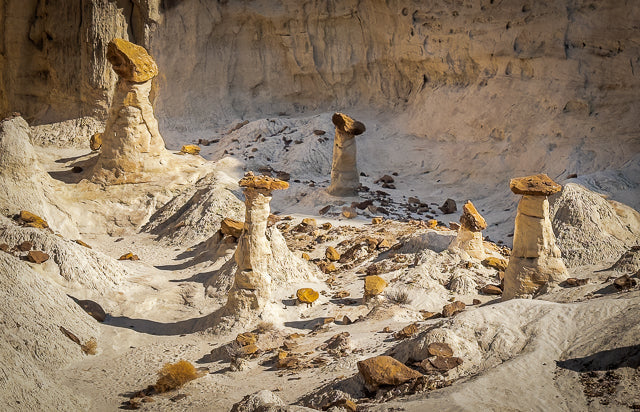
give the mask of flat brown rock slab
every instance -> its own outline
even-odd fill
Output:
[[[458,357],[448,357],[436,356],[434,357],[428,358],[422,361],[421,366],[424,370],[428,372],[435,371],[444,372],[454,368],[462,364],[463,360]]]
[[[521,195],[538,196],[548,196],[558,192],[562,189],[562,186],[556,183],[545,174],[539,174],[525,177],[510,179],[510,188],[513,193]]]
[[[462,227],[470,231],[475,232],[479,232],[487,228],[487,224],[485,220],[479,213],[471,201],[467,201],[463,208],[463,213],[460,220]]]
[[[358,362],[357,365],[359,372],[370,387],[375,388],[381,385],[389,385],[396,386],[413,379],[420,378],[422,374],[412,369],[395,359],[389,356],[378,356]]]
[[[336,112],[332,117],[332,121],[335,126],[340,130],[346,133],[354,135],[359,135],[365,132],[366,128],[364,124],[360,122],[353,119],[347,115],[340,113]]]
[[[154,60],[143,47],[137,45],[122,39],[116,38],[109,43],[107,50],[107,59],[112,65],[115,72],[122,78],[129,81],[140,83],[150,80],[158,74],[158,68]]]
[[[289,188],[289,183],[276,178],[271,177],[262,175],[258,176],[247,174],[239,182],[239,186],[243,187],[247,187],[270,190],[281,190]]]
[[[102,307],[97,303],[93,301],[89,300],[78,300],[77,303],[84,311],[95,319],[99,322],[103,322],[106,318],[106,313]]]
[[[427,348],[428,352],[431,356],[448,357],[453,357],[453,351],[451,347],[447,344],[442,342],[435,342],[430,344],[429,344]]]
[[[502,291],[498,285],[492,285],[488,284],[488,285],[483,286],[480,291],[484,294],[489,295],[501,295]]]
[[[451,303],[444,306],[442,311],[442,315],[445,317],[449,317],[454,315],[464,310],[466,306],[463,302],[460,301],[456,301]]]
[[[18,250],[24,252],[31,250],[33,247],[33,246],[32,242],[28,241],[25,241],[20,244],[17,247]]]
[[[49,226],[45,220],[38,216],[28,211],[22,210],[19,215],[20,219],[29,227],[40,228],[48,228]]]
[[[40,264],[45,262],[49,259],[49,255],[47,253],[40,251],[33,251],[33,250],[28,252],[27,256],[27,260],[33,263]]]
[[[221,232],[225,235],[229,235],[238,238],[241,236],[244,227],[244,223],[230,218],[226,218],[221,221]]]

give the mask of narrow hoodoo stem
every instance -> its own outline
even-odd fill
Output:
[[[363,123],[356,121],[343,113],[335,113],[331,119],[335,126],[335,137],[333,151],[333,158],[331,172],[331,184],[328,189],[329,194],[340,196],[345,196],[356,195],[359,184],[359,174],[357,168],[357,153],[355,136],[362,134],[366,129]]]

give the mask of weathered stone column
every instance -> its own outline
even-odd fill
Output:
[[[485,250],[483,242],[482,232],[487,226],[485,219],[481,216],[472,203],[469,200],[463,207],[463,213],[460,219],[461,225],[456,238],[449,247],[450,250],[458,249],[464,251],[471,257],[481,260],[485,258]]]
[[[503,300],[521,297],[531,297],[545,285],[559,283],[568,277],[567,270],[561,258],[561,253],[555,242],[555,238],[549,217],[549,209],[548,196],[561,190],[561,186],[553,181],[546,174],[540,174],[511,180],[510,187],[513,193],[523,195],[518,205],[517,214],[515,222],[514,241],[513,247],[507,268],[505,272]]]
[[[119,78],[110,108],[105,130],[102,134],[102,144],[97,162],[93,169],[92,180],[100,183],[113,184],[129,183],[143,181],[143,173],[162,170],[168,154],[158,129],[158,125],[149,98],[152,80],[158,73],[158,69],[153,59],[144,48],[121,39],[115,39],[108,45],[107,58],[112,65]]]
[[[357,156],[355,136],[362,134],[366,129],[363,123],[356,121],[343,113],[334,113],[332,120],[335,126],[335,135],[333,151],[333,157],[331,173],[331,183],[328,189],[328,193],[337,196],[347,196],[356,195],[359,184],[359,174],[357,168]]]
[[[239,239],[234,258],[238,266],[235,276],[234,283],[229,293],[226,306],[227,312],[237,315],[248,312],[254,313],[269,301],[271,278],[268,272],[269,261],[272,257],[270,244],[266,236],[267,223],[270,212],[269,204],[272,198],[272,191],[289,188],[287,182],[265,176],[254,176],[250,171],[240,180],[239,185],[244,188],[246,213],[243,232]]]

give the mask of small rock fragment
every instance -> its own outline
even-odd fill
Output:
[[[199,154],[201,149],[199,146],[195,145],[183,145],[180,151],[181,153],[186,154],[197,155]]]
[[[417,323],[413,323],[403,328],[394,335],[396,339],[405,339],[410,338],[416,334],[418,333]]]
[[[297,290],[296,295],[298,300],[302,303],[307,303],[305,304],[310,305],[314,302],[319,298],[319,293],[311,288],[302,288]]]
[[[226,218],[221,221],[221,225],[220,229],[223,234],[235,237],[237,239],[240,237],[244,228],[244,223],[230,218]]]
[[[629,289],[633,287],[637,284],[636,280],[631,278],[629,275],[624,275],[615,279],[613,283],[614,287],[619,290],[625,290]]]
[[[428,358],[423,361],[421,366],[427,371],[435,369],[435,370],[443,372],[455,368],[463,363],[462,359],[458,357],[447,357],[435,356],[437,357]]]
[[[28,252],[27,257],[28,260],[33,263],[39,264],[43,263],[49,259],[49,255],[48,254],[41,251],[33,251],[33,250]]]
[[[84,311],[95,319],[99,322],[103,322],[106,318],[106,313],[102,307],[97,303],[93,301],[89,300],[78,300],[77,303]]]
[[[252,332],[244,332],[246,333],[242,333],[238,334],[235,340],[241,346],[246,346],[254,344],[257,342],[258,338],[257,334],[256,334]]]
[[[329,246],[326,250],[325,254],[326,258],[330,260],[331,261],[337,261],[339,260],[341,256],[339,252],[333,247]]]
[[[47,228],[49,227],[48,223],[38,216],[30,212],[22,210],[19,215],[21,220],[26,223],[26,227],[43,228]]]
[[[86,243],[81,240],[77,239],[73,241],[78,244],[87,248],[92,249],[92,247]]]
[[[91,138],[90,139],[90,148],[92,151],[96,151],[100,149],[102,145],[102,133],[98,132],[98,133],[93,134]]]
[[[128,260],[135,261],[139,260],[139,257],[130,252],[128,252],[117,259],[120,260]]]
[[[498,285],[491,285],[489,284],[484,286],[480,289],[481,293],[488,295],[501,295],[502,291]]]
[[[457,211],[457,207],[456,202],[452,199],[448,198],[444,203],[443,205],[438,208],[445,214],[449,214],[453,213]]]
[[[330,211],[331,207],[331,205],[327,205],[319,210],[319,215],[323,215]]]
[[[493,268],[499,271],[503,271],[507,269],[508,261],[504,259],[502,259],[495,257],[489,257],[481,261],[481,263],[486,267],[488,267]]]
[[[350,219],[357,217],[357,212],[355,208],[346,206],[342,208],[342,215],[347,218]]]
[[[445,317],[450,317],[464,310],[465,309],[465,305],[463,302],[459,301],[455,301],[451,303],[444,306],[442,311],[442,315]]]
[[[371,222],[373,225],[377,225],[382,223],[383,222],[383,218],[381,217],[373,217]]]
[[[428,352],[431,356],[448,357],[453,357],[453,351],[451,347],[447,344],[442,342],[435,342],[430,344],[429,344],[427,348]]]
[[[29,241],[25,241],[20,244],[17,247],[18,250],[24,252],[31,250],[33,248],[33,244]]]

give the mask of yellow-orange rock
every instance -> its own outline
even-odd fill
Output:
[[[358,362],[357,364],[359,372],[364,379],[369,388],[375,389],[381,385],[391,385],[396,386],[413,379],[420,378],[422,374],[404,365],[404,364],[389,356],[378,356]]]
[[[383,222],[383,218],[381,217],[373,217],[371,223],[374,225],[381,224]]]
[[[225,235],[234,236],[232,237],[239,238],[241,235],[244,227],[244,223],[230,218],[224,218],[221,223],[221,232]]]
[[[488,257],[481,262],[484,266],[493,268],[499,271],[503,271],[506,270],[509,261],[495,257]]]
[[[98,132],[93,135],[90,139],[90,148],[92,151],[96,151],[100,149],[102,145],[102,133]]]
[[[472,232],[479,232],[487,228],[487,224],[485,220],[479,213],[471,202],[467,201],[463,208],[463,213],[460,218],[461,226],[466,229]]]
[[[364,295],[365,298],[369,298],[378,295],[383,292],[387,285],[387,283],[384,279],[379,276],[375,275],[365,276]]]
[[[25,222],[27,227],[42,228],[48,228],[49,226],[45,220],[38,216],[30,212],[22,210],[20,213],[20,219]]]
[[[197,155],[199,154],[201,149],[199,146],[195,145],[183,145],[180,151],[182,153],[186,154]]]
[[[236,338],[236,342],[242,346],[246,346],[251,345],[256,343],[258,338],[257,334],[250,332],[246,332],[244,333],[238,334]]]
[[[139,257],[130,252],[121,256],[118,260],[130,260],[135,261],[139,260]]]
[[[137,45],[122,39],[116,38],[109,43],[107,50],[107,59],[112,65],[115,72],[122,78],[129,81],[140,83],[150,80],[158,74],[158,67],[153,59],[143,47]]]
[[[319,297],[319,293],[311,288],[302,288],[297,291],[296,295],[298,300],[302,303],[311,304],[316,301]]]
[[[539,174],[525,177],[510,179],[510,188],[513,193],[522,195],[537,196],[548,196],[558,192],[562,189],[562,186],[556,183],[545,174]]]
[[[246,174],[239,182],[239,186],[244,187],[248,187],[260,189],[273,190],[281,190],[289,188],[289,183],[278,179],[263,175],[259,176],[255,176],[251,174]]]
[[[333,247],[329,246],[326,250],[325,254],[326,258],[330,260],[331,261],[337,261],[339,260],[341,256],[339,252]]]
[[[427,227],[433,229],[437,227],[438,225],[438,221],[434,219],[432,219],[427,221]]]

